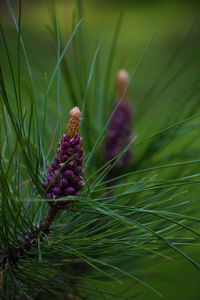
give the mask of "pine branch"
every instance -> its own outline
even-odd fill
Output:
[[[52,164],[47,177],[49,176],[50,180],[43,183],[43,187],[47,199],[56,199],[64,197],[62,196],[72,195],[76,192],[76,196],[78,196],[78,192],[82,186],[82,176],[74,175],[77,168],[80,174],[82,171],[83,157],[82,138],[77,135],[79,131],[81,116],[80,111],[78,107],[74,107],[70,112],[67,128],[68,135],[64,135],[59,146],[56,157]],[[29,252],[32,248],[37,246],[38,237],[41,242],[45,242],[45,235],[49,234],[51,225],[60,209],[65,208],[71,202],[67,200],[62,200],[54,202],[48,201],[51,206],[44,220],[39,227],[34,227],[34,232],[25,234],[24,241],[13,248],[9,248],[0,252],[2,257],[1,262],[1,269],[3,270],[7,264],[16,264],[21,258],[34,257]],[[60,193],[63,189],[64,194]],[[70,151],[70,155],[68,155],[68,151]]]
[[[155,71],[149,68],[148,81],[141,84],[135,79],[151,44],[151,39],[129,79],[123,70],[121,79],[117,86],[117,102],[113,109],[111,103],[115,92],[113,80],[120,63],[115,61],[116,46],[121,22],[120,16],[109,47],[107,42],[104,47],[102,35],[94,50],[91,40],[87,40],[81,24],[83,19],[75,26],[76,11],[74,15],[74,25],[69,41],[63,43],[60,19],[52,4],[53,34],[56,57],[49,60],[48,49],[38,51],[31,48],[31,59],[22,35],[24,31],[20,1],[18,23],[9,0],[7,0],[9,9],[17,34],[18,43],[14,43],[13,35],[8,34],[1,26],[0,31],[4,47],[1,58],[0,84],[1,88],[0,103],[0,248],[0,295],[1,299],[40,297],[46,299],[46,294],[71,299],[127,299],[138,296],[136,282],[158,294],[160,293],[147,283],[145,278],[152,273],[146,270],[147,265],[158,267],[160,259],[164,258],[171,261],[179,255],[200,270],[199,265],[190,252],[192,248],[196,250],[199,245],[199,194],[197,189],[199,182],[199,73],[195,72],[198,52],[194,43],[184,54],[183,61],[179,62],[179,53],[185,50],[182,46],[175,51],[169,62],[151,86]],[[71,115],[71,125],[61,139],[56,154],[52,154],[56,147],[63,125],[66,109],[71,109],[71,104],[82,107],[83,113],[81,138],[78,134],[80,114],[75,118]],[[34,56],[46,63],[44,80],[40,74],[44,73],[43,64],[39,67],[31,66]],[[132,158],[133,139],[133,130],[137,132],[138,142],[134,149],[134,159],[127,159],[126,154],[132,154],[127,158]],[[131,123],[131,99],[134,100],[134,129]],[[132,57],[126,68],[133,68],[135,48],[131,49]],[[134,95],[130,87],[133,81],[135,86]],[[84,140],[85,166],[83,160],[83,145]],[[126,287],[130,280],[130,290]],[[131,97],[126,100],[128,91]],[[110,139],[112,134],[116,135],[114,139]],[[76,205],[75,210],[72,205],[75,201]],[[46,210],[48,203],[51,207]]]
[[[33,233],[27,233],[24,237],[24,241],[19,243],[18,245],[13,248],[13,247],[0,252],[1,260],[1,271],[8,267],[6,266],[9,265],[16,264],[19,260],[20,259],[29,257],[31,258],[35,257],[31,254],[29,254],[29,251],[31,251],[33,247],[37,247],[37,243],[38,239],[39,238],[41,242],[45,242],[45,236],[50,233],[50,227],[56,216],[58,212],[59,208],[55,206],[51,206],[49,210],[47,215],[44,220],[40,225],[39,227],[35,227]]]

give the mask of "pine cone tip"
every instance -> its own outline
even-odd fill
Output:
[[[70,111],[69,116],[67,128],[67,132],[70,138],[72,138],[76,136],[78,134],[79,130],[81,117],[81,113],[79,107],[75,107]]]
[[[118,71],[117,76],[116,83],[117,97],[120,98],[123,94],[125,90],[126,89],[129,82],[129,75],[127,71],[123,69],[122,69]],[[124,100],[126,99],[127,93],[126,91],[126,94],[124,96]]]

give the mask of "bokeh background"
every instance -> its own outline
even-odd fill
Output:
[[[93,53],[100,35],[104,32],[104,55],[107,56],[107,49],[111,41],[117,20],[122,12],[122,21],[115,59],[115,68],[123,67],[130,71],[134,69],[142,52],[150,38],[154,35],[153,42],[143,64],[138,73],[131,91],[131,96],[135,104],[135,112],[142,114],[141,102],[152,82],[159,76],[159,72],[165,68],[166,63],[175,49],[180,45],[190,31],[190,36],[179,56],[177,64],[189,52],[195,49],[200,39],[200,28],[199,23],[200,1],[175,1],[171,0],[162,1],[156,0],[152,1],[104,0],[85,0],[82,7],[85,18],[84,24],[87,34],[88,51]],[[38,84],[44,76],[52,71],[52,61],[56,61],[55,53],[51,43],[52,39],[50,27],[49,1],[25,0],[22,3],[22,33],[30,58],[34,73],[37,74]],[[190,264],[181,258],[169,263],[165,261],[157,266],[147,265],[144,273],[148,274],[145,280],[163,295],[163,299],[186,299],[196,300],[200,299],[200,273]],[[70,34],[77,1],[56,0],[55,5],[63,40],[67,40]],[[17,36],[8,10],[6,1],[0,0],[0,16],[8,41],[9,46],[14,55],[16,50]],[[151,291],[145,290],[137,284],[133,288],[138,292],[144,292],[138,299],[159,299]],[[144,136],[148,121],[140,118],[138,126],[143,129]],[[192,249],[187,249],[198,261],[200,255]],[[18,1],[11,1],[17,16],[18,6]],[[163,97],[163,103],[171,95],[166,93]],[[199,65],[192,65],[195,73]],[[183,74],[186,81],[192,79]],[[151,120],[151,113],[147,116]],[[170,72],[166,68],[166,73]],[[151,110],[151,107],[145,109]],[[175,71],[175,67],[171,72]]]

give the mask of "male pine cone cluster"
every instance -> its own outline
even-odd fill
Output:
[[[109,124],[107,133],[106,148],[106,160],[109,161],[122,152],[131,141],[133,137],[133,134],[131,126],[133,115],[132,105],[127,100],[127,90],[125,94],[125,89],[126,89],[129,81],[129,77],[128,73],[124,70],[120,70],[117,75],[116,87],[117,91],[117,102],[123,95],[123,98],[121,102],[118,106]],[[122,168],[130,164],[133,155],[132,150],[129,149],[127,152],[122,155],[113,169],[108,175],[108,177],[113,177],[113,175],[117,175],[118,171]],[[116,107],[117,103],[115,103],[112,110]]]
[[[80,196],[79,191],[83,185],[83,177],[84,173],[83,162],[83,155],[84,153],[83,148],[82,137],[78,135],[79,128],[80,124],[81,115],[80,111],[78,107],[75,107],[70,111],[68,124],[67,129],[67,134],[64,134],[58,146],[57,153],[48,171],[47,180],[43,184],[45,195],[47,199],[56,199],[64,197],[71,195],[76,196]],[[66,200],[56,201],[56,206],[61,206],[66,204],[69,202]],[[53,201],[49,201],[49,205],[55,205]]]

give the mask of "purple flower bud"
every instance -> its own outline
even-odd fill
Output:
[[[76,145],[74,149],[74,152],[78,152],[80,148],[80,145]]]
[[[53,189],[53,193],[56,195],[61,195],[62,194],[62,190],[59,186],[55,186]]]
[[[72,169],[74,169],[75,165],[74,161],[70,161],[67,165],[67,168]]]
[[[65,187],[69,186],[69,183],[67,179],[63,178],[62,177],[61,184],[64,188]]]
[[[59,154],[60,152],[62,156],[66,155],[66,150],[63,148],[59,150]]]
[[[75,185],[77,185],[77,183],[79,183],[81,179],[79,178],[81,177],[75,176],[74,176],[71,182]]]
[[[68,142],[70,138],[69,137],[68,135],[63,135],[63,140],[64,142]]]
[[[65,155],[67,154],[63,155],[62,160],[64,162],[68,160],[69,159],[69,155]]]
[[[76,191],[75,191],[74,187],[70,187],[72,186],[68,187],[65,191],[66,195],[74,195]]]
[[[51,165],[53,169],[54,167],[54,169],[58,168],[58,163],[55,161],[53,161]]]
[[[69,147],[69,143],[67,142],[65,142],[61,145],[66,149]]]
[[[47,177],[48,183],[52,181],[53,177],[52,175],[48,174]]]
[[[82,165],[83,163],[83,158],[81,156],[78,160],[77,158],[77,163],[78,165]]]
[[[46,193],[46,198],[49,199],[53,199],[53,194],[52,193],[48,193],[47,195]]]
[[[67,150],[68,155],[72,156],[71,155],[73,154],[74,150],[73,148],[69,147]]]
[[[74,138],[73,137],[70,141],[70,145],[73,147],[77,144],[77,140]]]
[[[116,130],[115,130],[111,128],[109,132],[108,133],[109,138],[114,138],[117,134]]]
[[[60,176],[60,170],[58,169],[54,171],[53,174],[53,181],[56,182],[59,180]]]
[[[75,153],[74,152],[73,157],[77,162],[77,160],[79,157],[80,156],[79,153]]]
[[[72,170],[67,170],[64,172],[64,176],[67,178],[71,178],[75,175],[74,174]]]
[[[76,139],[77,143],[81,143],[82,141],[82,137],[81,136],[77,136]]]
[[[83,176],[83,172],[84,172],[82,167],[81,166],[77,166],[74,171],[76,175],[78,175]]]

